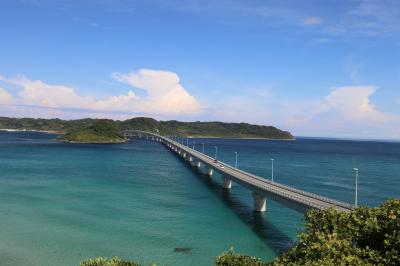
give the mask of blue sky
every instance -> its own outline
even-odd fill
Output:
[[[2,0],[0,7],[0,115],[18,117],[57,117],[71,119],[86,117],[103,117],[122,119],[137,116],[148,116],[160,119],[248,122],[276,126],[292,132],[296,135],[371,138],[400,139],[400,2],[396,0],[326,0],[288,1],[168,0],[84,0],[80,1],[34,0]]]

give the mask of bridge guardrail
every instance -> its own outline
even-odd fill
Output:
[[[316,204],[312,202],[289,194],[281,191],[277,191],[277,190],[273,188],[274,186],[305,196],[315,199],[341,207],[349,210],[354,207],[350,204],[329,198],[312,193],[308,192],[275,182],[269,180],[255,175],[234,167],[226,163],[219,161],[219,163],[232,170],[240,173],[244,175],[257,180],[261,182],[263,188],[275,194],[284,196],[285,197],[318,209],[321,209],[321,205]],[[130,130],[133,131],[140,132],[145,134],[149,134],[162,139],[171,143],[176,146],[197,157],[196,155],[205,157],[210,160],[215,160],[212,157],[186,146],[179,143],[169,138],[161,136],[157,134],[147,132],[138,130]],[[252,185],[259,187],[261,185],[252,183]]]
[[[279,187],[299,194],[305,196],[306,196],[323,201],[327,203],[330,203],[340,207],[347,208],[344,204],[335,204],[337,201],[331,199],[322,197],[314,194],[303,191],[277,183],[273,182],[241,170],[233,167],[219,160],[219,163],[232,170],[242,173],[244,175],[262,182],[261,187],[266,190],[274,194],[289,198],[295,201],[306,205],[312,207],[319,209],[323,209],[321,205],[316,204],[310,201],[297,196],[296,196],[274,189],[273,186]],[[192,155],[197,157],[196,154],[205,157],[210,160],[214,160],[214,158],[181,144],[167,138],[167,141],[178,147],[188,153]],[[251,182],[255,187],[260,187],[260,184],[255,184]],[[249,180],[243,180],[241,181],[250,182]],[[338,201],[336,203],[343,203]],[[298,193],[302,191],[304,193]],[[316,195],[318,197],[312,197]],[[327,200],[321,200],[325,198]]]
[[[350,204],[329,198],[312,193],[308,192],[275,182],[266,179],[234,167],[228,164],[221,161],[219,161],[219,163],[230,169],[241,173],[245,175],[256,179],[262,182],[272,186],[276,186],[296,193],[316,199],[339,206],[345,208],[350,209],[353,207]],[[173,140],[167,139],[169,141],[176,145],[178,144],[181,148],[190,153],[194,152],[206,157],[212,160],[215,159],[205,154],[198,151],[194,150],[191,148],[175,142]]]

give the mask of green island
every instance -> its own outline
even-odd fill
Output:
[[[259,139],[275,139],[290,140],[294,138],[290,132],[284,131],[272,126],[255,125],[246,123],[203,122],[198,121],[194,122],[182,122],[174,120],[166,121],[158,121],[154,119],[145,117],[138,117],[122,121],[118,121],[103,119],[86,119],[72,120],[50,119],[14,118],[0,117],[0,129],[19,130],[34,130],[51,132],[60,134],[60,140],[63,141],[89,143],[120,143],[124,141],[121,131],[128,129],[140,129],[146,131],[155,132],[164,135],[217,138],[236,138]]]
[[[332,209],[322,211],[316,210],[309,210],[305,215],[305,229],[299,236],[298,242],[294,247],[271,262],[264,262],[259,258],[237,253],[232,249],[215,258],[215,266],[268,266],[323,265],[327,266],[346,265],[362,266],[367,265],[374,265],[391,266],[400,265],[400,200],[390,200],[378,207],[358,207],[348,214]],[[81,262],[80,266],[140,266],[137,262],[123,260],[116,257],[111,259],[105,258],[88,259]]]
[[[62,135],[58,139],[61,141],[69,142],[86,143],[124,143],[125,140],[118,126],[113,121],[109,120],[99,120],[92,124],[92,125],[70,131]]]

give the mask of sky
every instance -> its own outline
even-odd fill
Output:
[[[0,0],[0,116],[75,119],[87,117],[122,119],[143,116],[164,120],[244,122],[275,126],[291,132],[297,136],[312,136],[369,139],[400,139],[400,1],[392,0],[158,0]]]

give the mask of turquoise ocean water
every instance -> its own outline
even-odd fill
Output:
[[[154,142],[143,140],[134,140],[131,144],[117,145],[86,145],[57,143],[54,135],[28,132],[0,132],[0,265],[78,265],[83,258],[101,256],[117,256],[138,261],[144,264],[155,262],[161,265],[211,265],[215,257],[233,246],[238,251],[270,260],[291,245],[302,228],[302,214],[270,201],[266,214],[252,213],[251,193],[235,184],[230,193],[219,188],[220,176],[215,175],[210,182],[201,173],[197,173],[163,146]],[[201,150],[200,143],[205,142],[205,152],[213,156],[214,146],[218,146],[218,158],[228,163],[234,164],[234,151],[238,152],[238,167],[269,179],[271,170],[270,157],[275,158],[275,181],[348,202],[354,202],[354,180],[353,167],[360,168],[359,203],[375,207],[389,198],[398,198],[400,194],[400,143],[390,142],[355,141],[301,138],[295,141],[196,139],[196,148]],[[176,247],[192,249],[188,253],[174,252]]]

